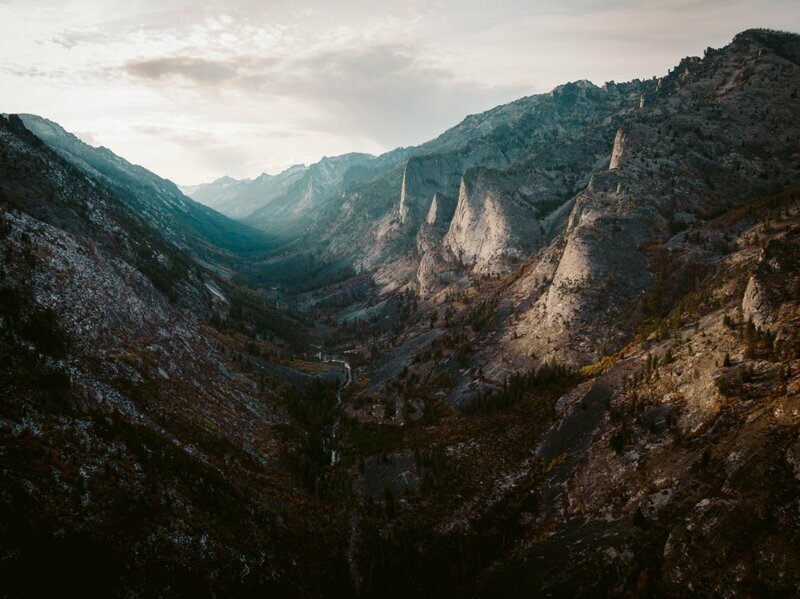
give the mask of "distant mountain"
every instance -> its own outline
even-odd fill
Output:
[[[254,179],[240,180],[224,177],[212,183],[184,188],[187,195],[232,218],[239,219],[253,226],[276,233],[288,226],[294,229],[305,224],[306,219],[312,218],[320,204],[339,193],[355,182],[373,176],[377,172],[396,164],[407,154],[403,148],[377,157],[367,154],[353,153],[335,157],[325,157],[311,166],[296,165],[274,176],[264,174]]]
[[[243,219],[256,210],[283,196],[292,185],[309,169],[304,165],[296,165],[274,176],[265,173],[254,179],[235,180],[229,177],[223,177],[210,183],[180,188],[186,195],[232,218]]]

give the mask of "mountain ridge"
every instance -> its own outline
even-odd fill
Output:
[[[103,147],[96,148],[85,143],[53,122],[35,115],[19,115],[25,126],[78,168],[119,188],[149,219],[160,227],[163,233],[178,243],[185,245],[216,247],[233,253],[255,251],[268,246],[271,240],[268,236],[230,219],[188,198],[181,193],[177,185],[152,173],[143,167],[132,164]]]

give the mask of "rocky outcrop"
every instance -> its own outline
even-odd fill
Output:
[[[509,193],[500,185],[494,171],[483,169],[473,169],[464,174],[461,184],[455,214],[443,242],[445,248],[459,262],[472,267],[479,273],[500,272],[510,260],[522,258],[542,240],[542,232],[535,207],[519,194]]]
[[[442,214],[442,210],[439,205],[440,201],[439,195],[435,194],[432,200],[431,205],[425,219],[426,224],[430,226],[435,226],[439,222],[444,221],[446,217]],[[449,217],[452,218],[452,213]]]
[[[795,295],[800,267],[800,237],[793,232],[778,240],[772,240],[760,253],[757,265],[747,284],[741,303],[742,313],[745,320],[751,320],[758,328],[771,329],[776,333],[777,325],[782,319],[781,307],[787,299]]]
[[[542,273],[541,279],[549,279],[549,284],[528,312],[523,315],[516,329],[524,340],[515,344],[518,352],[567,361],[590,360],[610,351],[625,339],[632,324],[622,317],[623,311],[649,288],[654,279],[647,260],[638,248],[659,232],[660,220],[657,216],[646,212],[627,214],[614,213],[600,207],[610,199],[588,193],[578,198],[570,216],[570,225],[561,242],[561,249],[556,245],[557,266],[552,274]]]
[[[456,203],[453,199],[440,193],[436,193],[433,197],[429,208],[424,220],[419,227],[416,240],[416,247],[417,253],[421,256],[430,250],[437,249],[449,227],[455,213]]]
[[[618,130],[615,137],[609,168],[611,170],[619,168],[622,163],[625,141],[625,137],[621,130]]]
[[[750,277],[742,299],[742,309],[743,315],[746,320],[752,320],[755,325],[759,327],[764,327],[767,323],[773,308],[768,288],[763,278],[756,273]]]

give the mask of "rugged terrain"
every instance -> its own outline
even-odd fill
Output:
[[[50,121],[24,114],[0,119],[2,401],[0,408],[1,593],[8,596],[40,595],[58,589],[101,595],[207,595],[395,596],[796,595],[800,589],[800,35],[752,29],[700,58],[686,58],[664,77],[626,83],[577,82],[473,116],[426,144],[376,157],[354,153],[248,181],[226,179],[184,191],[238,220],[231,220],[185,197],[174,185],[100,148],[89,147]]]
[[[25,128],[21,119],[13,116],[0,120],[0,199],[3,260],[0,281],[2,308],[2,506],[2,594],[10,596],[39,596],[52,593],[129,594],[220,592],[230,588],[279,589],[309,581],[292,563],[311,554],[301,545],[310,540],[316,517],[326,517],[295,496],[276,430],[288,422],[286,403],[275,396],[290,378],[279,369],[305,374],[279,365],[263,369],[240,353],[278,355],[288,352],[307,323],[270,309],[266,298],[217,278],[180,250],[110,186],[70,165]],[[329,568],[325,551],[325,538],[315,540],[318,572]]]

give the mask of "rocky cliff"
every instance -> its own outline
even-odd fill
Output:
[[[634,315],[643,294],[650,290],[658,274],[648,248],[663,243],[677,230],[761,194],[777,191],[798,182],[798,175],[792,164],[797,151],[797,125],[790,115],[800,108],[793,86],[800,73],[792,50],[757,32],[741,34],[724,50],[708,52],[704,59],[687,60],[656,85],[656,91],[643,107],[631,112],[615,138],[608,170],[595,172],[585,191],[579,193],[559,243],[564,245],[559,264],[547,291],[523,319],[526,324],[516,329],[530,339],[514,342],[521,353],[590,359],[623,343],[630,331],[621,326],[636,323],[623,315]]]

